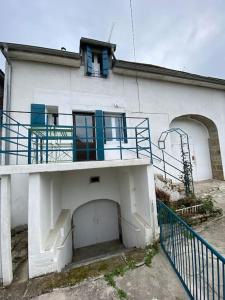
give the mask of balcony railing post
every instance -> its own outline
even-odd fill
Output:
[[[73,141],[72,145],[73,149],[72,150],[72,158],[74,163],[77,159],[77,155],[76,144],[76,127],[74,123],[73,127],[72,132],[72,138],[73,136],[72,143]]]
[[[43,139],[41,136],[40,141],[40,163],[43,163]]]
[[[31,164],[31,129],[28,129],[28,164]]]
[[[153,164],[153,159],[152,150],[151,139],[150,126],[149,122],[149,118],[147,118],[147,122],[148,132],[149,144],[150,158],[151,164]]]
[[[138,144],[138,140],[137,131],[137,127],[135,127],[135,132],[136,146],[136,150],[137,158],[139,158]]]
[[[35,139],[36,153],[36,163],[38,164],[39,155],[38,154],[38,138],[37,134]]]
[[[122,134],[121,129],[122,119],[123,118],[119,117],[119,122],[116,123],[119,124],[119,135],[120,149],[120,158],[122,161]]]
[[[46,150],[45,148],[46,152],[46,163],[48,163],[48,145],[49,147],[48,142],[48,133],[49,135],[48,128],[48,115],[47,113],[47,117],[46,130]]]

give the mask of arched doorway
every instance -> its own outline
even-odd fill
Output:
[[[119,240],[121,235],[120,230],[119,206],[116,202],[109,200],[95,200],[88,202],[76,209],[73,215],[73,224],[74,228],[73,233],[73,248],[75,249],[88,246],[106,242],[115,240]]]
[[[184,130],[189,136],[189,140],[191,157],[193,170],[193,175],[194,181],[204,180],[213,178],[222,180],[224,179],[223,175],[222,162],[220,153],[220,149],[217,128],[213,121],[205,117],[198,115],[186,115],[184,116],[178,117],[173,120],[170,125],[170,128],[180,128]],[[175,135],[171,135],[171,144],[173,155],[180,158],[180,149],[179,142]]]

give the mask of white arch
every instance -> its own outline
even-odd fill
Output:
[[[193,174],[194,180],[201,180],[214,178],[223,180],[222,161],[220,153],[220,146],[217,128],[215,123],[210,119],[204,116],[200,115],[183,115],[175,118],[170,122],[170,127],[179,127],[189,134],[189,138],[190,146],[193,168]],[[171,136],[171,147],[176,148],[177,141],[174,140],[173,136]],[[178,155],[178,149],[173,149],[174,155]]]
[[[97,199],[95,200],[86,202],[86,203],[80,206],[75,210],[73,214],[74,236],[74,248],[79,248],[91,245],[108,241],[115,240],[119,239],[120,235],[119,228],[119,212],[118,205],[115,201],[107,199]]]
[[[198,181],[206,179],[212,179],[212,172],[210,154],[209,147],[208,143],[209,135],[207,128],[202,124],[198,121],[189,119],[184,117],[178,118],[172,121],[170,125],[171,128],[180,128],[188,134],[189,138],[189,145],[190,149],[191,159],[193,170],[192,172],[194,181]],[[171,134],[171,144],[173,155],[179,159],[180,159],[181,155],[181,150],[179,136]]]

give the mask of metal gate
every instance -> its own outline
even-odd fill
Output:
[[[221,255],[199,235],[193,230],[178,216],[162,202],[158,200],[157,202],[158,212],[158,217],[160,228],[160,240],[161,246],[178,276],[184,287],[191,299],[225,299],[225,258]]]

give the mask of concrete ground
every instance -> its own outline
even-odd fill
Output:
[[[116,253],[123,252],[125,248],[123,244],[118,240],[112,240],[114,241],[105,242],[94,245],[84,247],[76,249],[75,253],[73,257],[73,264],[75,265],[80,263],[87,262],[91,260],[106,256],[107,255],[115,254]]]
[[[183,288],[170,264],[161,250],[154,256],[150,267],[146,266],[144,262],[147,257],[147,250],[137,249],[126,250],[122,253],[109,257],[98,259],[92,262],[71,268],[60,273],[54,273],[28,280],[17,280],[6,288],[0,288],[0,299],[5,300],[26,300],[30,299],[39,300],[66,300],[70,299],[83,300],[106,300],[133,299],[131,300],[164,299],[172,300],[179,299],[188,299]],[[103,276],[113,274],[115,286],[112,288],[112,282]],[[121,293],[125,293],[129,298],[119,298],[118,293],[119,288]],[[122,270],[127,270],[123,276],[118,278],[118,274],[123,274],[115,270]],[[132,269],[128,263],[134,261],[137,267]],[[111,286],[107,283],[111,282]]]
[[[128,271],[124,276],[117,279],[117,283],[118,287],[124,290],[127,294],[129,300],[142,300],[147,299],[151,300],[155,299],[161,300],[165,299],[166,300],[178,300],[189,299],[178,278],[168,261],[165,255],[161,252],[154,257],[151,267],[143,266],[139,268],[132,270]]]
[[[116,283],[117,287],[125,291],[129,300],[157,300],[174,300],[178,299],[182,300],[189,299],[184,290],[175,273],[169,263],[164,254],[160,252],[153,259],[151,267],[144,265],[132,270],[126,272],[123,277],[116,277]],[[73,287],[54,290],[53,292],[33,298],[35,300],[70,300],[74,299],[79,300],[118,300],[119,298],[115,289],[107,284],[103,277],[98,279],[92,279],[81,283]]]
[[[195,192],[197,196],[199,195],[204,196],[211,195],[217,207],[222,208],[223,212],[223,216],[210,220],[195,227],[194,229],[204,238],[221,254],[225,257],[225,181],[210,180],[195,183]]]
[[[63,278],[63,275],[50,275],[35,279],[31,281],[26,281],[26,277],[22,280],[18,280],[21,276],[17,280],[11,288],[0,290],[0,299],[7,300],[27,299],[42,300],[67,300],[72,299],[81,300],[99,300],[103,299],[110,300],[119,300],[118,295],[116,291],[113,287],[108,285],[103,276],[105,266],[112,271],[115,265],[121,265],[121,255],[113,261],[100,264],[94,267],[86,267],[92,274],[91,278],[80,281],[80,278],[76,283],[76,278],[69,278],[73,283],[71,287],[56,289],[52,291],[50,284],[53,280],[67,282],[67,278]],[[144,265],[132,270],[127,271],[123,277],[116,277],[116,286],[124,291],[128,295],[128,299],[132,300],[159,299],[157,300],[188,299],[188,298],[181,284],[172,268],[162,252],[161,252],[154,257],[150,268]],[[200,225],[195,228],[200,234],[222,254],[225,256],[225,181],[208,180],[201,182],[195,184],[195,191],[197,196],[204,196],[211,195],[216,202],[216,206],[222,208],[224,212],[223,216],[206,222]],[[79,271],[82,278],[86,276],[84,271],[80,267]],[[47,294],[42,294],[44,289]],[[28,267],[24,264],[24,270]],[[77,274],[76,268],[73,274]],[[81,255],[81,260],[85,258]]]
[[[107,285],[106,281],[102,278],[100,279],[94,279],[83,282],[73,287],[70,287],[56,290],[51,293],[42,295],[32,299],[36,300],[90,300],[103,300],[107,299],[112,300],[117,300],[116,292],[113,287]]]

